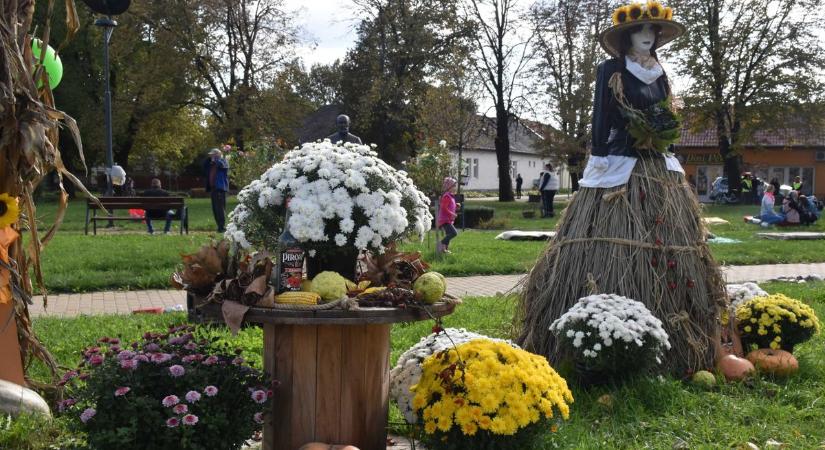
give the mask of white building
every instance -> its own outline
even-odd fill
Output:
[[[496,129],[495,118],[479,116],[481,123],[477,135],[461,153],[463,176],[465,183],[461,190],[488,191],[497,191],[499,187],[498,174],[498,163],[495,150],[495,139]],[[520,173],[524,181],[522,189],[525,193],[532,189],[549,158],[542,156],[539,145],[543,140],[542,136],[531,129],[521,121],[512,120],[510,124],[510,168],[512,184],[514,190],[516,176]],[[571,187],[569,174],[563,165],[557,164],[553,166],[560,179],[560,185],[562,189]],[[457,149],[451,147],[451,152],[456,160],[460,157]]]

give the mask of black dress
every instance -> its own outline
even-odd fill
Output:
[[[651,84],[646,84],[626,69],[624,61],[614,58],[600,64],[597,71],[597,81],[594,101],[592,123],[592,146],[591,155],[596,156],[604,156],[613,155],[639,157],[638,151],[633,148],[634,139],[627,132],[627,120],[622,116],[616,97],[609,85],[610,81],[616,73],[620,73],[624,95],[630,105],[640,110],[661,102],[667,98],[670,94],[669,84],[666,76],[661,76]]]

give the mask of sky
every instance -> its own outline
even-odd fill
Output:
[[[297,56],[302,58],[307,69],[316,63],[325,64],[333,63],[337,59],[343,60],[346,55],[347,50],[353,47],[357,36],[355,30],[360,18],[355,6],[351,0],[285,0],[287,8],[297,12],[297,20],[302,32],[302,45],[296,50]],[[663,60],[666,69],[670,69],[671,82],[677,95],[686,87],[686,81],[676,76],[667,61]],[[482,99],[480,106],[480,111],[487,111],[486,102]],[[532,119],[547,121],[548,117],[528,117]]]
[[[286,5],[290,9],[298,12],[298,23],[303,31],[302,36],[303,44],[297,51],[298,56],[302,57],[307,67],[315,63],[328,64],[345,57],[347,50],[353,46],[356,38],[355,27],[358,21],[354,6],[351,1],[343,0],[286,0]]]

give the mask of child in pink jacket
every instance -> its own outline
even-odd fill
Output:
[[[443,182],[443,193],[440,199],[437,217],[437,227],[443,229],[445,233],[445,237],[437,245],[437,252],[451,253],[449,250],[449,244],[451,240],[457,236],[457,231],[454,225],[454,222],[457,216],[456,210],[458,205],[455,200],[454,195],[457,189],[457,181],[451,177],[446,177]]]

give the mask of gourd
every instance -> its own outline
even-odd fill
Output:
[[[790,353],[783,350],[766,348],[755,350],[751,352],[747,355],[747,359],[757,368],[764,373],[779,377],[787,377],[792,375],[797,372],[799,367],[797,359]]]
[[[725,377],[729,381],[740,381],[744,379],[754,371],[754,365],[746,359],[733,355],[727,355],[721,358],[717,364],[717,368]]]

